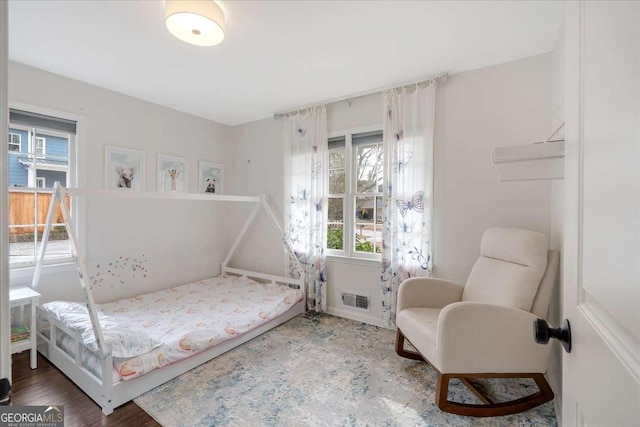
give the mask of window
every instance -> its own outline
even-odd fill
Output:
[[[21,150],[21,135],[16,133],[9,133],[8,146],[8,151],[11,152],[18,152],[18,154]]]
[[[35,140],[35,155],[38,157],[45,157],[46,153],[46,138],[42,137],[36,137]]]
[[[10,135],[18,135],[20,142],[26,141],[25,146],[26,151],[16,152],[8,157],[9,187],[10,268],[34,266],[39,252],[49,207],[53,193],[53,183],[59,181],[66,186],[75,185],[75,122],[68,120],[10,109],[10,132],[9,141],[16,140]],[[72,257],[68,236],[60,207],[56,208],[45,260],[45,264],[54,264],[71,261]],[[68,198],[65,203],[73,216],[74,208]]]
[[[364,258],[379,258],[382,249],[381,235],[384,158],[382,130],[374,130],[363,132],[345,132],[329,139],[329,162],[328,175],[329,187],[327,244],[330,254]]]

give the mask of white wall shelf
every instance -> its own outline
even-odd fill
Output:
[[[496,147],[493,152],[493,161],[498,167],[501,181],[539,180],[554,179],[563,179],[564,175],[564,140],[558,140],[546,142],[522,145]]]
[[[77,188],[69,188],[64,191],[71,196],[84,196],[89,197],[93,196],[102,197],[128,198],[139,199],[182,200],[217,201],[240,202],[249,202],[253,203],[262,201],[263,196],[245,196],[231,195],[209,194],[191,193],[142,191],[122,190],[89,189]]]

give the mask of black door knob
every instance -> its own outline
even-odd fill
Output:
[[[571,352],[571,333],[569,321],[565,319],[559,328],[551,328],[547,322],[543,319],[536,319],[534,322],[534,330],[535,342],[539,344],[547,344],[550,338],[558,339],[562,344],[565,350],[569,353]]]

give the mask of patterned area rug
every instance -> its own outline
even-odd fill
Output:
[[[394,350],[395,335],[393,331],[327,315],[302,315],[135,399],[135,403],[164,426],[553,426],[557,425],[552,402],[517,415],[489,418],[463,417],[441,412],[433,402],[437,375],[423,362],[413,361],[397,356]],[[520,397],[536,390],[536,386],[526,379],[484,383],[485,392],[503,400]],[[449,399],[462,402],[480,403],[460,382],[451,382]]]

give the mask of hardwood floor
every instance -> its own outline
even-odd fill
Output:
[[[160,425],[134,403],[130,402],[114,410],[112,414],[108,416],[103,415],[100,407],[50,362],[38,354],[38,368],[34,370],[30,369],[29,362],[29,351],[13,355],[12,360],[13,364],[12,369],[13,380],[12,389],[12,405],[64,405],[65,426],[125,426],[148,427]]]

